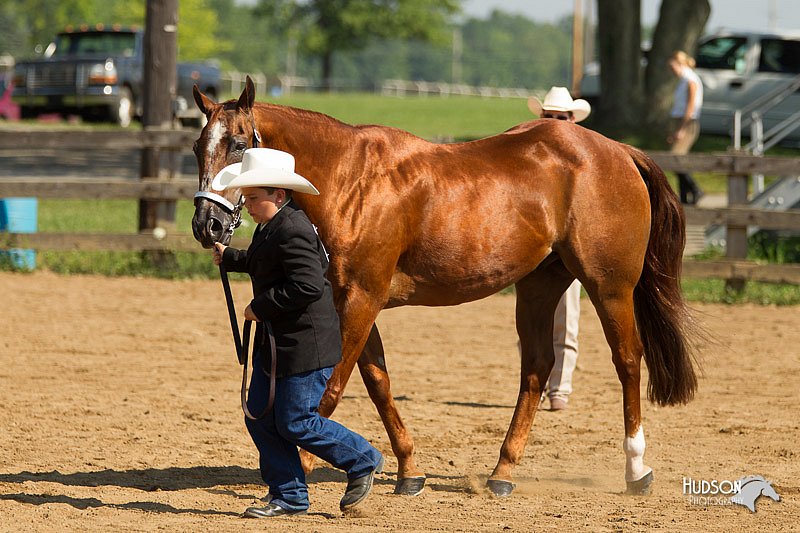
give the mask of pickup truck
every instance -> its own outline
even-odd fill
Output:
[[[129,126],[133,118],[141,117],[143,108],[144,32],[140,29],[115,26],[109,29],[99,25],[93,28],[83,27],[76,30],[69,29],[58,34],[54,42],[49,45],[41,58],[17,62],[14,73],[13,101],[20,106],[23,118],[47,112],[71,113],[90,118],[100,118],[114,122],[123,127]],[[192,87],[195,83],[204,93],[213,97],[220,94],[220,71],[217,65],[210,63],[177,63],[177,96],[173,106],[174,116],[184,122],[203,120],[198,110],[186,104],[193,101]]]
[[[800,79],[800,31],[784,31],[772,33],[761,33],[725,30],[705,38],[699,44],[696,55],[697,71],[704,84],[704,102],[701,114],[701,128],[705,133],[726,134],[733,128],[734,112],[738,109],[747,109],[753,104],[760,107],[765,132],[783,123],[794,130],[788,133],[787,140],[800,142],[800,113],[800,92],[796,92]],[[773,98],[774,104],[770,105],[765,99]],[[749,129],[745,129],[744,135],[749,136]]]
[[[701,132],[710,134],[729,135],[733,128],[735,112],[763,99],[774,92],[786,88],[783,95],[776,97],[772,106],[764,106],[762,119],[765,131],[785,122],[798,122],[797,115],[800,108],[800,90],[791,92],[790,85],[800,83],[800,30],[763,33],[722,29],[701,39],[696,52],[696,71],[704,84],[704,99],[700,120]],[[599,76],[599,63],[586,64],[581,85],[581,96],[595,105],[600,97]],[[787,140],[800,142],[800,126],[790,124],[794,129],[788,133]],[[748,137],[749,128],[742,132]]]

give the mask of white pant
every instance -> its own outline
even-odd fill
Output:
[[[578,339],[581,284],[576,279],[569,287],[562,296],[555,311],[553,333],[553,344],[555,356],[555,362],[547,384],[547,393],[550,398],[558,397],[566,400],[568,396],[572,391],[572,375],[577,363],[578,349]]]

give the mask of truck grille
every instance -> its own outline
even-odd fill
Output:
[[[55,64],[53,65],[36,65],[31,76],[29,73],[28,84],[29,88],[44,88],[71,87],[75,87],[76,71],[76,65],[72,64]]]

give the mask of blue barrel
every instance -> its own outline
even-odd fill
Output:
[[[0,231],[12,233],[37,233],[38,204],[36,198],[5,198],[0,200]],[[0,251],[8,259],[14,267],[20,269],[33,270],[36,266],[36,252],[31,249],[15,249]]]

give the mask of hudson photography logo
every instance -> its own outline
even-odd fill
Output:
[[[723,506],[732,505],[741,505],[748,508],[752,512],[756,512],[756,502],[761,495],[765,496],[780,502],[780,497],[770,482],[761,476],[752,475],[737,480],[695,479],[685,476],[682,481],[682,490],[689,504],[705,506],[719,505]]]

